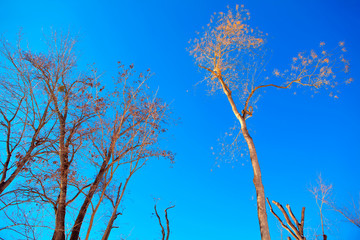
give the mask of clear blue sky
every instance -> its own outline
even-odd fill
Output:
[[[128,1],[67,1],[30,1],[2,0],[0,4],[0,32],[10,40],[15,39],[20,28],[31,45],[40,49],[41,41],[51,30],[69,31],[79,37],[79,62],[84,65],[94,63],[104,75],[103,81],[109,83],[116,72],[116,62],[121,61],[126,64],[134,63],[138,70],[151,69],[155,74],[152,80],[152,86],[159,89],[159,96],[171,103],[175,118],[181,118],[162,143],[177,154],[175,164],[156,160],[152,161],[134,177],[123,205],[125,211],[116,224],[121,227],[112,231],[112,239],[118,239],[121,234],[130,235],[129,239],[160,239],[161,232],[156,219],[152,217],[154,198],[160,198],[158,205],[161,210],[173,203],[177,206],[169,211],[172,232],[170,240],[260,239],[256,211],[255,191],[252,182],[252,168],[246,157],[233,164],[220,163],[220,168],[216,167],[211,147],[216,147],[217,141],[235,123],[235,119],[224,96],[220,94],[213,96],[206,95],[205,86],[195,84],[203,78],[187,52],[188,42],[207,23],[214,12],[225,11],[227,6],[233,7],[237,4],[244,4],[252,16],[251,25],[269,34],[269,47],[273,52],[271,67],[288,68],[292,57],[300,51],[315,49],[322,40],[330,46],[336,46],[339,41],[345,41],[351,63],[351,75],[355,80],[352,84],[341,88],[339,99],[335,100],[325,95],[312,95],[299,88],[295,96],[292,91],[269,90],[262,96],[253,118],[249,119],[249,126],[258,151],[267,196],[284,204],[289,203],[298,215],[302,206],[306,207],[306,228],[318,229],[320,223],[315,202],[308,189],[320,173],[326,181],[334,184],[334,196],[340,204],[349,203],[352,197],[358,199],[360,191],[360,107],[360,3],[355,0],[273,0],[216,1],[212,0]],[[328,212],[331,222],[329,239],[360,239],[360,230],[345,221],[338,215]],[[274,217],[269,213],[272,239],[281,239]]]

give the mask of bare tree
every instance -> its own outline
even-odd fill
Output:
[[[317,206],[319,210],[320,220],[321,224],[321,228],[323,239],[327,239],[327,235],[325,233],[326,222],[327,222],[325,217],[324,214],[324,207],[328,204],[331,197],[332,190],[333,186],[331,185],[326,184],[323,180],[320,173],[317,182],[317,186],[312,187],[309,191],[312,193],[315,198]]]
[[[92,69],[87,73],[78,72],[74,48],[76,40],[67,35],[59,35],[55,33],[48,42],[48,53],[41,54],[22,48],[20,42],[16,50],[7,44],[3,44],[3,52],[12,67],[13,75],[29,81],[37,91],[27,98],[29,88],[21,81],[22,92],[17,90],[18,86],[9,85],[5,91],[15,99],[11,101],[4,98],[12,108],[0,112],[5,120],[3,126],[8,133],[4,142],[9,156],[3,163],[2,182],[7,183],[6,176],[10,169],[8,160],[18,146],[26,146],[24,152],[19,152],[13,165],[19,169],[16,175],[22,179],[11,192],[21,195],[21,201],[36,204],[52,209],[54,229],[52,240],[63,240],[68,237],[77,240],[89,207],[92,203],[94,196],[98,194],[100,200],[97,204],[104,204],[103,198],[109,185],[117,183],[119,168],[130,166],[130,174],[123,186],[119,186],[114,209],[115,215],[130,177],[150,159],[156,157],[161,157],[173,160],[172,153],[161,149],[158,145],[159,135],[166,132],[168,106],[152,93],[146,83],[150,76],[150,70],[144,74],[135,72],[132,65],[128,67],[119,64],[119,75],[111,88],[107,90],[99,84],[96,70]],[[20,134],[9,135],[13,125],[21,130]],[[18,127],[12,121],[20,117]],[[71,223],[68,213],[76,217]],[[109,225],[112,227],[115,218],[111,217]],[[34,163],[29,167],[23,167],[29,162]],[[99,206],[92,211],[93,218]],[[66,229],[66,225],[72,225],[71,229]],[[3,204],[10,204],[4,198]],[[10,205],[17,205],[13,200]],[[91,219],[89,230],[92,224]]]
[[[263,82],[269,79],[261,77],[267,62],[264,56],[265,50],[265,34],[256,29],[251,28],[248,23],[251,14],[242,7],[237,6],[235,11],[228,9],[227,13],[219,13],[213,16],[198,38],[194,39],[189,50],[199,67],[205,71],[205,80],[212,94],[220,89],[226,96],[233,112],[241,127],[241,132],[247,144],[254,173],[253,181],[255,186],[257,201],[257,209],[261,236],[262,240],[269,240],[270,236],[267,218],[264,186],[262,180],[260,166],[254,142],[248,131],[246,120],[252,116],[258,93],[266,88],[288,89],[294,85],[304,86],[316,91],[335,88],[338,84],[338,73],[348,71],[349,66],[348,62],[341,54],[346,51],[341,42],[340,47],[328,52],[324,49],[324,43],[320,44],[320,53],[313,50],[308,54],[300,53],[294,58],[290,70],[280,71],[274,70],[275,79],[273,83],[264,84]],[[351,82],[352,78],[345,81]],[[332,93],[332,97],[338,97]]]
[[[150,95],[145,90],[149,88],[145,83],[148,79],[150,75],[140,74],[138,79],[131,81],[132,69],[132,64],[128,70],[123,65],[119,65],[121,69],[118,81],[119,86],[115,90],[112,97],[115,101],[109,105],[111,110],[109,114],[113,116],[110,122],[105,118],[99,118],[99,128],[102,132],[101,136],[97,134],[90,137],[94,144],[102,161],[98,174],[92,184],[73,227],[70,239],[77,240],[81,224],[84,218],[92,197],[99,186],[101,180],[106,172],[113,171],[110,175],[110,181],[118,167],[125,164],[129,165],[130,171],[114,209],[116,215],[117,208],[121,200],[129,180],[135,172],[143,166],[149,158],[156,157],[164,157],[172,160],[173,156],[170,152],[160,150],[157,145],[159,135],[167,130],[161,127],[166,120],[167,110],[167,106],[161,100]],[[114,219],[107,224],[112,228]]]
[[[324,232],[325,225],[324,211],[324,207],[327,206],[331,209],[339,213],[344,217],[350,222],[356,226],[360,228],[360,198],[356,201],[353,199],[349,205],[352,207],[342,206],[336,202],[332,196],[333,186],[332,184],[329,184],[324,181],[321,175],[318,176],[317,184],[309,190],[313,195],[316,201],[321,219],[321,223],[322,231],[323,236],[326,236]]]
[[[76,154],[83,146],[84,140],[88,134],[94,130],[90,124],[90,120],[96,116],[96,109],[91,108],[91,102],[95,100],[101,107],[102,99],[91,93],[97,86],[95,77],[85,74],[75,75],[75,71],[76,61],[73,48],[75,44],[75,40],[69,36],[61,36],[54,34],[49,45],[49,52],[45,55],[37,54],[27,50],[24,60],[28,62],[34,67],[34,71],[38,78],[42,81],[44,88],[44,92],[48,95],[51,100],[51,106],[55,113],[57,123],[57,128],[51,131],[56,141],[55,148],[53,152],[56,156],[59,168],[55,177],[59,180],[59,194],[56,200],[55,215],[55,227],[53,239],[65,239],[65,224],[66,208],[68,204],[68,185],[77,181],[72,176],[76,173],[70,167],[76,158]]]

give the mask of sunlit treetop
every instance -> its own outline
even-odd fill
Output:
[[[221,89],[221,85],[215,78],[218,74],[226,77],[225,81],[230,86],[234,83],[241,80],[239,75],[241,71],[238,70],[242,65],[242,56],[249,55],[264,44],[264,37],[263,33],[256,29],[252,29],[247,23],[250,19],[250,15],[249,11],[237,5],[235,11],[228,8],[227,13],[221,12],[212,16],[208,25],[204,28],[202,33],[196,33],[200,36],[191,42],[192,46],[189,50],[191,55],[195,57],[197,63],[202,67],[211,70],[205,78],[210,88],[210,92],[214,92],[219,89]]]
[[[249,24],[250,16],[250,12],[242,7],[237,5],[234,11],[228,7],[227,13],[216,13],[211,17],[210,22],[194,40],[190,41],[191,45],[189,50],[190,54],[194,56],[196,62],[200,68],[207,70],[204,79],[209,87],[209,92],[213,93],[218,90],[221,89],[230,94],[234,93],[244,107],[242,113],[248,116],[252,116],[252,110],[256,100],[254,97],[259,91],[258,90],[266,87],[289,88],[293,85],[304,86],[309,87],[317,93],[321,89],[330,90],[328,95],[337,98],[335,87],[342,83],[350,83],[353,79],[338,75],[349,72],[349,61],[345,59],[344,54],[346,50],[342,41],[335,49],[329,51],[325,49],[325,43],[321,42],[318,51],[312,50],[307,53],[303,52],[294,57],[290,68],[282,71],[275,69],[270,77],[264,77],[265,67],[268,62],[265,34],[256,28],[251,28]],[[269,80],[273,82],[268,84]]]

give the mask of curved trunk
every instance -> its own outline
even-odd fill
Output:
[[[241,129],[244,137],[248,146],[249,151],[254,174],[253,182],[255,186],[257,199],[257,206],[258,218],[260,227],[261,239],[264,240],[270,240],[270,235],[268,223],[267,219],[266,206],[266,200],[265,196],[264,187],[262,183],[260,166],[258,160],[255,146],[253,140],[249,134],[246,124],[245,118],[239,112],[231,95],[231,91],[230,90],[223,80],[221,76],[217,76],[222,86],[224,93],[225,93],[232,108],[232,110],[236,117],[239,121],[241,125]]]

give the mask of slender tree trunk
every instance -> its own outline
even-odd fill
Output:
[[[67,173],[63,173],[61,177],[61,182],[59,200],[58,207],[56,213],[56,222],[55,231],[53,236],[53,240],[65,240],[65,225],[66,205],[67,185]]]
[[[98,210],[100,206],[103,201],[105,195],[105,191],[107,187],[109,184],[109,182],[108,181],[105,185],[103,190],[100,196],[97,204],[93,210],[91,214],[90,221],[89,219],[89,224],[88,226],[86,235],[85,240],[88,240],[90,235],[91,230],[93,226],[96,213]]]
[[[248,146],[249,152],[254,174],[253,182],[255,186],[257,198],[257,206],[258,218],[260,227],[261,239],[264,240],[270,240],[270,235],[268,223],[267,219],[266,206],[266,201],[264,189],[262,182],[260,166],[258,160],[255,146],[253,140],[249,134],[247,128],[245,119],[240,113],[237,108],[235,103],[231,95],[231,91],[225,83],[219,74],[218,78],[222,86],[224,93],[225,93],[232,108],[233,112],[240,123],[242,132]]]
[[[60,130],[59,147],[60,169],[60,193],[58,199],[58,206],[56,211],[55,224],[55,229],[52,240],[65,240],[65,227],[66,205],[67,192],[68,180],[68,172],[69,168],[68,155],[68,150],[65,144],[65,120],[60,116]]]
[[[100,169],[92,185],[91,186],[89,191],[80,209],[77,217],[74,224],[70,238],[70,240],[78,240],[82,224],[89,206],[97,188],[98,188],[99,184],[105,173],[106,168],[107,166],[108,160],[104,160]]]
[[[107,240],[113,227],[114,222],[119,214],[117,212],[118,207],[124,195],[127,185],[129,181],[132,176],[133,172],[130,172],[130,174],[126,180],[124,186],[121,190],[121,184],[118,191],[118,194],[115,206],[114,207],[112,215],[109,221],[106,229],[103,235],[102,240]],[[119,191],[121,191],[121,193],[120,195],[120,193]]]
[[[66,158],[61,162],[65,161],[61,165],[60,179],[61,183],[60,188],[60,193],[58,201],[58,206],[56,212],[56,217],[55,221],[56,221],[54,234],[52,239],[55,240],[65,240],[65,222],[66,208],[66,204],[68,177],[68,168],[69,168],[66,157],[62,156],[61,158]]]
[[[245,119],[242,118],[240,121],[241,123],[241,129],[244,137],[247,143],[249,151],[254,174],[253,182],[255,186],[257,198],[257,206],[259,223],[260,225],[261,239],[266,240],[270,240],[270,236],[268,224],[267,220],[266,205],[266,199],[264,189],[262,182],[261,172],[254,143],[253,140],[249,134],[246,125]]]

